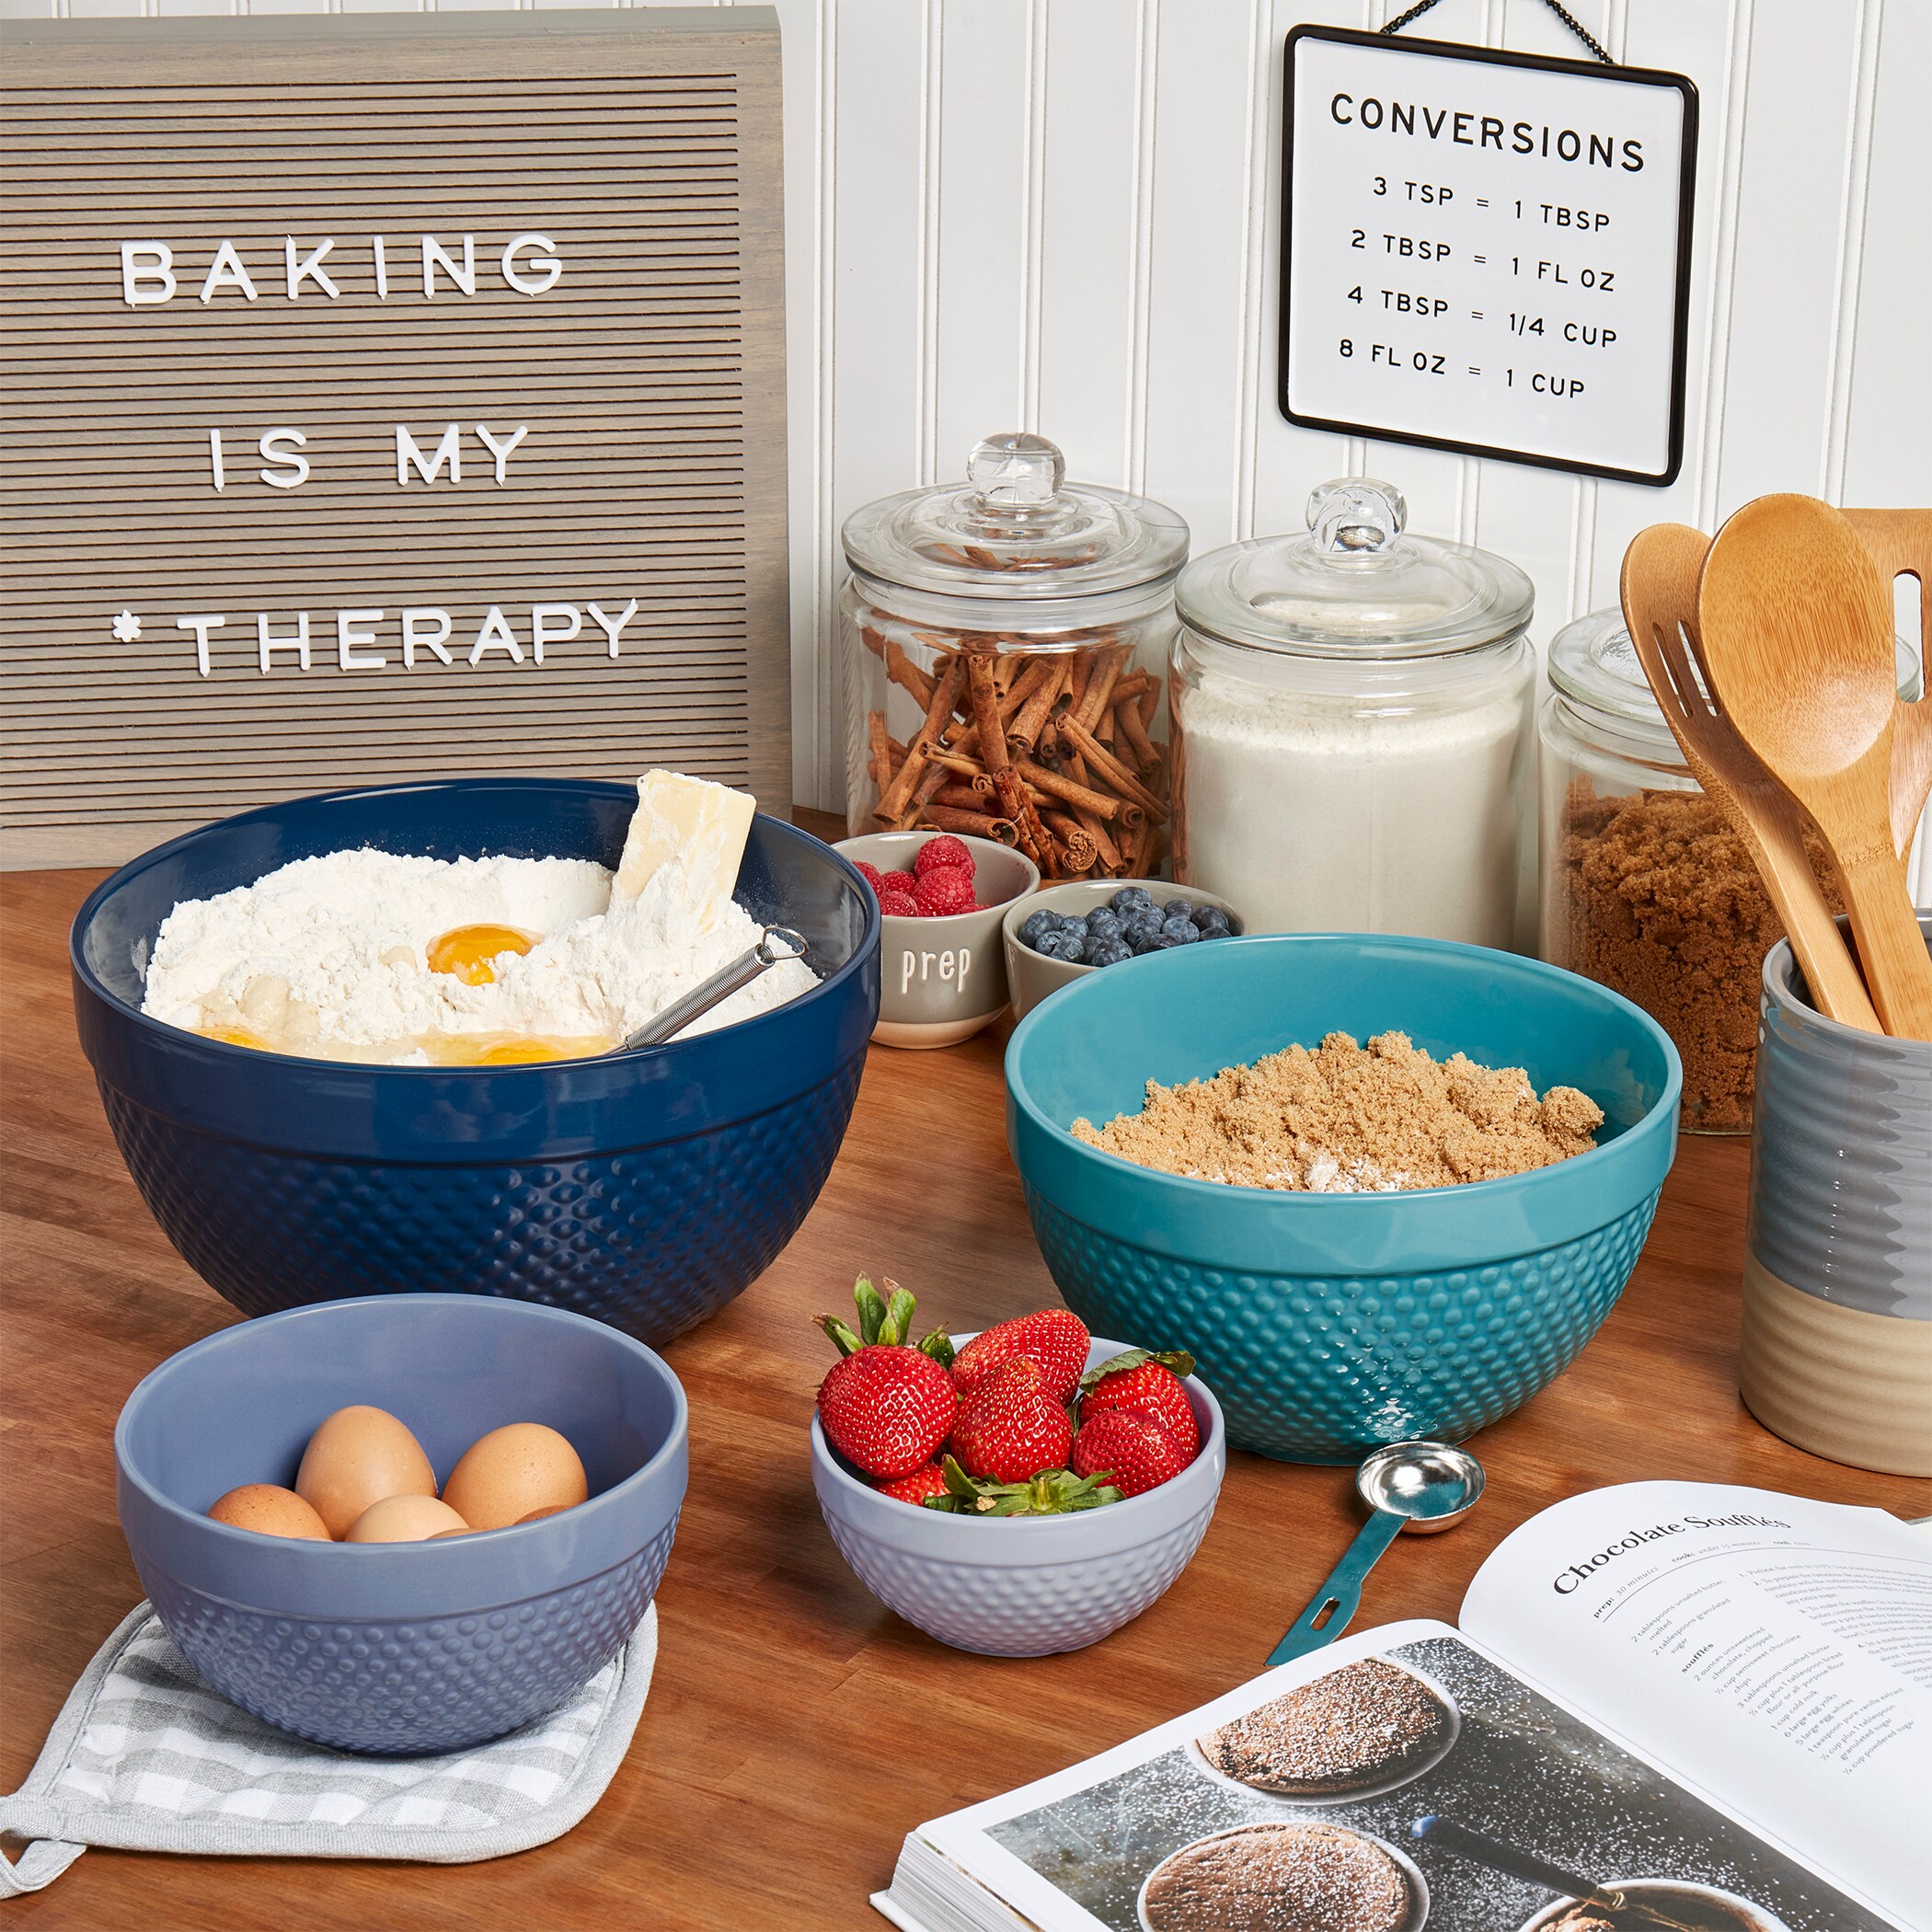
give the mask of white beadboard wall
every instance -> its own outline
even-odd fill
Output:
[[[1379,26],[1397,0],[776,0],[785,33],[797,796],[825,808],[842,803],[839,660],[833,618],[842,517],[871,496],[960,475],[970,445],[987,431],[1035,428],[1062,443],[1075,475],[1156,495],[1188,517],[1197,547],[1299,526],[1308,489],[1332,474],[1371,471],[1404,488],[1414,527],[1485,545],[1519,561],[1537,584],[1539,643],[1570,616],[1613,601],[1623,547],[1643,524],[1668,518],[1711,528],[1743,500],[1781,489],[1869,506],[1932,502],[1932,236],[1925,199],[1932,170],[1932,5],[1926,0],[1572,0],[1572,11],[1620,59],[1691,75],[1702,100],[1685,459],[1679,482],[1663,490],[1303,431],[1281,420],[1273,398],[1281,44],[1296,20]],[[1581,52],[1542,0],[1443,0],[1416,31],[1528,51]],[[4,15],[363,10],[384,0],[3,0]],[[1922,832],[1915,873],[1918,903],[1932,902],[1932,854]],[[1902,600],[1902,627],[1917,637],[1916,600]]]

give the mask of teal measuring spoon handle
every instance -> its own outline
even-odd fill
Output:
[[[1406,1518],[1388,1511],[1376,1510],[1360,1530],[1345,1554],[1266,1660],[1269,1666],[1279,1665],[1325,1645],[1342,1633],[1359,1606],[1363,1586],[1370,1570],[1400,1532]]]

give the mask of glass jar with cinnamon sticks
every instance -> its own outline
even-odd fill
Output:
[[[850,572],[840,604],[847,691],[847,814],[850,832],[924,827],[988,837],[1027,852],[1048,879],[1154,877],[1167,854],[1170,788],[1164,676],[1174,628],[1172,582],[1187,555],[1188,527],[1177,514],[1151,500],[1065,480],[1061,451],[1041,437],[1016,433],[983,440],[971,454],[966,483],[896,494],[854,512],[842,533]]]

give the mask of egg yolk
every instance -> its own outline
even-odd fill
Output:
[[[260,1051],[273,1051],[269,1041],[246,1029],[230,1025],[219,1025],[196,1029],[204,1037],[221,1042]]]
[[[611,1051],[615,1041],[593,1037],[493,1035],[441,1035],[425,1038],[420,1043],[432,1064],[440,1065],[479,1067],[549,1062],[598,1056]]]
[[[494,982],[493,960],[505,952],[526,955],[541,937],[502,925],[485,923],[456,927],[431,939],[426,949],[426,962],[431,972],[451,974],[468,985],[481,985]]]

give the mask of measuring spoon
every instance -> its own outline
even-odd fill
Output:
[[[1341,1633],[1359,1606],[1363,1587],[1369,1571],[1399,1533],[1431,1534],[1451,1527],[1473,1508],[1485,1489],[1484,1470],[1475,1455],[1458,1446],[1429,1440],[1387,1444],[1372,1452],[1356,1470],[1355,1488],[1372,1512],[1345,1554],[1269,1656],[1268,1665],[1279,1665],[1328,1644]]]
[[[759,942],[627,1036],[621,1045],[611,1052],[619,1052],[666,1042],[698,1018],[783,960],[802,959],[808,950],[808,942],[795,930],[776,926],[765,928]]]
[[[1759,499],[1732,514],[1710,545],[1700,581],[1699,611],[1703,668],[1716,697],[1747,743],[1816,824],[1836,867],[1869,991],[1886,1031],[1896,1037],[1932,1041],[1932,962],[1915,916],[1892,833],[1890,789],[1896,684],[1891,589],[1854,529],[1836,510],[1812,498],[1782,493]]]

